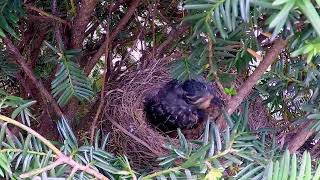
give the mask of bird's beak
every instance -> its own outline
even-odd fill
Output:
[[[209,107],[211,103],[212,98],[213,100],[213,95],[206,95],[208,96],[204,96],[200,98],[196,101],[193,103],[200,109],[205,109],[209,108]]]

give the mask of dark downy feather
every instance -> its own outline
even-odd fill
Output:
[[[174,130],[178,128],[183,129],[189,129],[194,127],[198,123],[203,121],[207,117],[207,113],[203,110],[198,108],[192,103],[195,101],[204,96],[209,94],[214,96],[210,103],[218,104],[220,99],[216,95],[216,93],[213,87],[203,81],[195,80],[188,80],[184,82],[180,82],[176,80],[172,80],[163,86],[155,96],[146,97],[144,107],[145,105],[145,110],[146,116],[149,121],[160,129],[164,131]]]

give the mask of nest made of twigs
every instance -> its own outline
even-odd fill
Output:
[[[156,167],[156,158],[167,153],[163,146],[167,140],[167,137],[150,125],[145,117],[143,103],[146,96],[157,93],[160,87],[172,79],[171,78],[165,64],[155,64],[153,66],[135,71],[128,72],[122,76],[120,80],[113,84],[108,84],[108,92],[106,93],[103,117],[102,126],[105,131],[111,132],[110,141],[110,151],[128,156],[136,168],[148,168],[146,167],[152,168]]]
[[[135,168],[140,169],[152,168],[153,169],[157,168],[156,158],[162,155],[166,155],[168,153],[163,145],[167,142],[169,137],[159,131],[149,123],[144,114],[144,101],[145,97],[156,94],[163,85],[172,79],[168,71],[166,63],[162,63],[158,62],[146,68],[141,68],[136,71],[128,71],[122,75],[120,79],[115,82],[108,84],[108,90],[106,94],[102,120],[100,123],[104,130],[111,133],[109,141],[109,151],[122,155],[126,155],[131,161]],[[262,102],[259,101],[250,105],[249,116],[251,123],[255,125],[253,129],[259,128],[266,125],[256,122],[259,121],[266,121],[266,117],[267,111],[261,111],[258,113],[254,110],[261,106],[261,108],[265,108]],[[175,138],[170,138],[170,142],[177,142]]]

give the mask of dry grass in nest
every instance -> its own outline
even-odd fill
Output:
[[[107,84],[108,90],[106,94],[103,115],[101,125],[106,132],[111,132],[109,150],[120,155],[126,155],[131,161],[134,167],[140,170],[149,168],[156,169],[158,162],[155,161],[157,157],[167,154],[167,150],[163,146],[167,141],[167,136],[157,130],[148,123],[143,110],[143,101],[146,96],[154,94],[166,83],[171,80],[166,64],[154,64],[153,66],[135,71],[128,72],[118,81],[112,84]],[[250,106],[250,121],[256,119],[256,111],[251,110],[258,107]],[[264,111],[257,114],[266,114]],[[176,142],[176,139],[171,139],[172,142]],[[261,102],[259,105],[263,106]]]
[[[134,72],[129,72],[122,77],[121,80],[114,84],[108,84],[109,88],[108,92],[107,92],[102,125],[103,129],[107,131],[111,131],[110,146],[110,151],[127,155],[136,168],[152,168],[156,167],[156,158],[167,153],[163,147],[167,138],[148,123],[145,117],[143,109],[143,103],[144,99],[147,95],[156,93],[160,87],[171,79],[164,63],[148,68]]]

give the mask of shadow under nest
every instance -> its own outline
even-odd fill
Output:
[[[148,122],[144,112],[144,101],[145,97],[156,94],[161,87],[172,79],[167,68],[167,63],[159,63],[159,62],[146,68],[140,69],[137,71],[129,71],[122,76],[119,80],[108,84],[108,89],[106,93],[105,101],[102,120],[99,125],[106,133],[110,132],[109,143],[109,151],[119,155],[125,155],[130,159],[132,166],[135,170],[150,169],[156,170],[159,167],[156,159],[161,156],[168,154],[168,150],[164,148],[164,144],[168,142],[175,143],[179,140],[173,136],[169,136],[155,128],[155,126]],[[249,121],[251,125],[250,129],[257,129],[270,126],[264,123],[271,121],[267,115],[268,113],[260,98],[256,98],[255,102],[250,104],[249,111]],[[200,123],[199,128],[192,129],[189,131],[197,131],[195,136],[187,137],[187,139],[192,140],[199,138],[204,127]],[[217,93],[221,98],[221,92]]]

